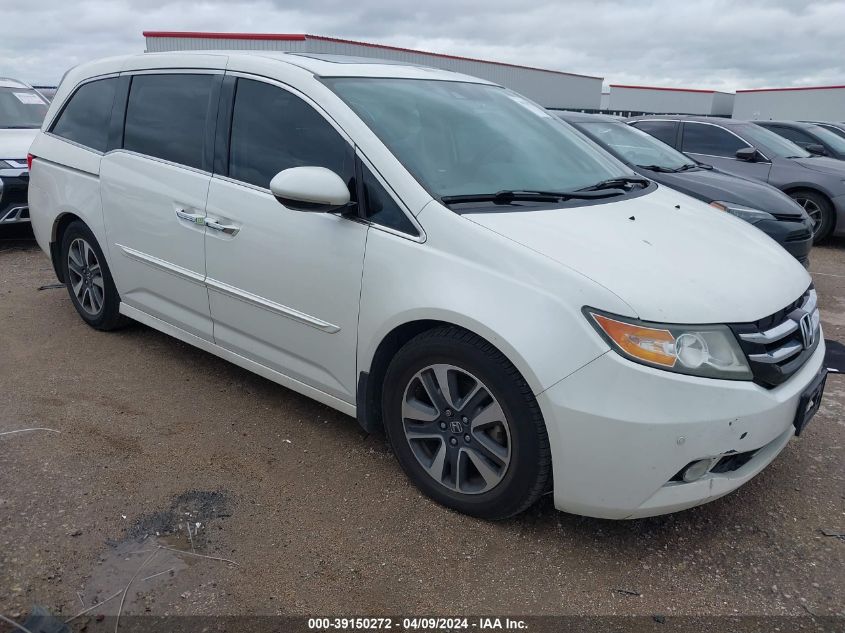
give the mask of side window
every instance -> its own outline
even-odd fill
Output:
[[[684,126],[682,150],[684,152],[734,158],[737,150],[749,147],[749,145],[728,131],[714,125],[686,122]]]
[[[208,119],[212,111],[211,99],[215,77],[211,74],[151,74],[133,76],[127,106],[123,145],[125,149],[192,167],[210,169],[205,163]]]
[[[374,223],[416,236],[420,234],[396,202],[367,167],[363,165],[364,214],[366,218]]]
[[[56,122],[52,126],[51,132],[57,136],[70,140],[103,153],[107,150],[110,119],[118,80],[114,78],[108,78],[87,83],[78,88],[64,107]]]
[[[661,141],[673,147],[676,147],[676,138],[678,123],[677,121],[646,121],[644,120],[633,123],[637,128],[651,135]]]
[[[254,80],[238,79],[233,108],[229,160],[229,177],[265,188],[269,187],[269,182],[279,171],[296,166],[321,166],[332,170],[347,182],[353,180],[354,171],[353,154],[348,144],[332,126],[312,107],[294,94],[275,86]]]
[[[816,144],[819,142],[803,131],[791,128],[778,126],[770,126],[768,129],[789,140],[801,146],[805,146],[809,144]]]

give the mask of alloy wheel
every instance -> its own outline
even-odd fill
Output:
[[[797,203],[802,206],[809,216],[813,224],[813,234],[817,233],[822,223],[822,210],[817,203],[810,199],[801,197],[794,198]]]
[[[465,494],[479,494],[489,491],[501,482],[507,473],[511,458],[511,433],[503,408],[487,386],[466,370],[447,364],[434,364],[425,367],[414,375],[406,386],[402,403],[402,419],[405,436],[413,454],[428,475],[449,490]]]
[[[96,316],[102,311],[105,300],[105,285],[101,266],[95,251],[84,238],[76,238],[70,244],[67,261],[70,285],[80,307],[89,315]]]

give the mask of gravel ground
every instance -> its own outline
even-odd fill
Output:
[[[423,498],[407,481],[381,438],[363,435],[354,420],[139,324],[116,333],[98,333],[78,319],[64,290],[37,288],[56,282],[47,258],[29,240],[0,240],[0,431],[37,427],[57,429],[0,436],[0,614],[22,619],[35,603],[68,617],[122,589],[135,576],[123,606],[123,614],[368,614],[488,614],[845,615],[845,536],[845,486],[845,377],[831,376],[822,409],[807,430],[765,471],[740,490],[714,503],[670,516],[624,522],[588,519],[556,512],[548,496],[519,518],[493,525],[458,515]],[[845,341],[845,240],[815,249],[812,264],[827,339]],[[120,595],[88,614],[117,614]],[[172,547],[238,563],[182,554],[159,548]]]

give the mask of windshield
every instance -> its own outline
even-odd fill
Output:
[[[0,87],[0,128],[39,128],[46,114],[48,107],[44,99],[34,90],[26,88],[12,88]]]
[[[816,125],[806,129],[839,154],[845,154],[845,139],[828,128]]]
[[[770,158],[774,157],[785,158],[806,158],[811,156],[811,154],[791,141],[769,130],[754,124],[745,124],[738,127],[737,131],[748,141],[749,141]]]
[[[603,121],[579,121],[576,125],[595,138],[610,147],[628,162],[641,167],[649,167],[656,166],[664,169],[677,170],[683,167],[696,165],[689,158],[647,133],[621,122]]]
[[[590,186],[609,179],[635,176],[627,167],[540,107],[515,93],[497,86],[434,80],[368,78],[334,78],[325,81],[362,119],[418,181],[435,197],[487,194],[505,190],[528,191],[568,191]]]

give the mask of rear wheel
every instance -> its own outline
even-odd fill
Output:
[[[814,243],[818,243],[828,237],[834,226],[834,212],[833,207],[829,200],[824,196],[814,191],[806,190],[799,190],[789,194],[797,203],[803,207],[810,217],[813,223],[813,231]]]
[[[503,519],[525,510],[546,490],[551,474],[551,457],[545,426],[538,405],[528,385],[513,365],[492,345],[470,333],[455,327],[442,327],[420,334],[399,350],[388,368],[383,395],[383,412],[387,434],[402,468],[413,482],[429,497],[450,508],[485,519]]]
[[[66,229],[62,237],[61,259],[65,284],[72,302],[78,313],[86,323],[98,330],[112,330],[124,325],[127,321],[119,312],[120,299],[104,256],[96,239],[88,227],[82,221],[73,221]]]

